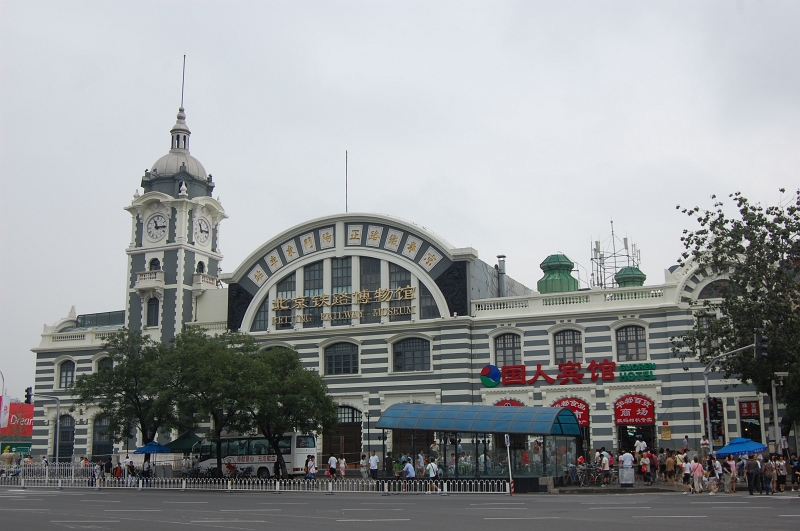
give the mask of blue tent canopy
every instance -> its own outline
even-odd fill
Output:
[[[172,449],[166,447],[155,441],[152,441],[132,452],[135,454],[144,454],[167,453],[173,453]]]
[[[758,442],[755,442],[750,439],[740,437],[732,440],[726,445],[720,449],[716,451],[716,456],[723,457],[730,455],[737,456],[743,456],[751,454],[758,454],[766,451],[766,445]]]
[[[402,429],[436,431],[486,433],[509,433],[543,435],[561,435],[576,436],[580,435],[579,424],[573,412],[566,408],[536,407],[449,405],[405,404],[394,404],[383,412],[376,426],[379,429]]]

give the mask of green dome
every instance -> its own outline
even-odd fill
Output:
[[[647,276],[639,269],[636,267],[630,266],[621,269],[615,274],[615,279],[620,287],[626,287],[643,286]]]
[[[541,268],[545,273],[544,277],[538,281],[537,286],[538,291],[543,294],[576,291],[578,290],[578,281],[570,275],[575,264],[563,254],[554,254],[547,257],[540,265]]]

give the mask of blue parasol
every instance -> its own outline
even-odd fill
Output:
[[[720,449],[716,451],[716,457],[724,457],[729,455],[738,456],[745,456],[751,454],[758,454],[766,451],[766,446],[760,442],[755,442],[750,439],[740,437],[734,439],[729,443]]]
[[[169,448],[155,441],[152,441],[132,452],[135,454],[145,454],[168,453],[172,453],[172,449]]]

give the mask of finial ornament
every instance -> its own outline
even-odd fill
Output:
[[[133,196],[134,198],[134,200],[139,198],[140,196],[138,188],[136,188]]]
[[[180,195],[183,196],[188,195],[186,185],[184,181],[182,181],[180,187]]]

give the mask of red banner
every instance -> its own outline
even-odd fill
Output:
[[[636,425],[655,424],[655,419],[654,404],[652,400],[642,395],[626,395],[617,400],[614,404],[616,421],[616,425]]]
[[[514,400],[503,400],[493,404],[496,406],[505,406],[524,407],[524,404],[518,401]]]
[[[589,405],[584,401],[577,398],[565,398],[556,401],[552,405],[552,407],[558,407],[570,409],[575,415],[581,427],[589,427]]]
[[[751,401],[747,402],[739,402],[739,408],[740,418],[760,418],[760,413],[759,402],[755,401]]]
[[[0,435],[5,436],[24,437],[28,437],[32,436],[34,405],[30,404],[12,403],[9,406],[9,411],[8,426],[0,430]]]

